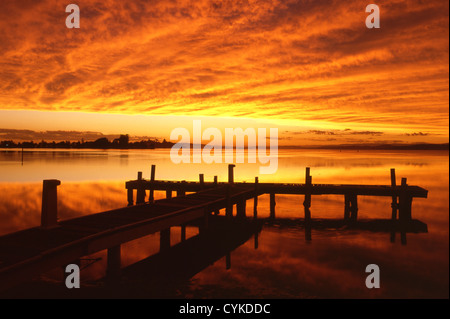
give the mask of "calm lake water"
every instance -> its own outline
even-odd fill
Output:
[[[395,241],[391,242],[390,233],[340,229],[312,229],[312,241],[306,241],[304,230],[291,222],[282,227],[283,222],[303,218],[303,196],[277,196],[276,214],[282,223],[276,226],[266,224],[259,235],[257,250],[252,238],[231,253],[231,268],[227,269],[225,256],[193,277],[174,293],[173,297],[202,298],[449,298],[449,151],[353,151],[315,150],[279,150],[278,172],[272,175],[259,175],[259,164],[236,164],[235,181],[253,182],[256,175],[260,182],[304,183],[305,167],[311,167],[312,183],[355,184],[390,184],[390,168],[396,168],[398,185],[402,177],[408,177],[408,185],[416,185],[429,190],[428,199],[413,199],[412,217],[428,224],[428,233],[407,233],[407,245],[402,245],[398,233]],[[227,164],[173,164],[170,160],[169,149],[157,150],[25,150],[22,158],[21,150],[0,150],[0,235],[40,225],[42,179],[60,179],[61,185],[58,189],[58,213],[61,220],[121,207],[127,204],[125,181],[135,179],[138,171],[142,171],[144,178],[149,178],[151,165],[156,163],[156,179],[173,180],[198,180],[198,174],[203,173],[207,181],[217,175],[220,181],[227,181]],[[122,252],[124,267],[159,251],[158,235],[152,235],[123,245]],[[311,210],[312,218],[343,218],[344,204],[343,196],[313,196]],[[389,218],[391,214],[390,198],[359,196],[359,219]],[[367,289],[365,285],[367,264],[376,264],[380,267],[381,289]],[[105,253],[100,253],[95,256],[103,259],[82,271],[82,281],[89,282],[104,273]],[[269,216],[269,196],[260,196],[257,215],[263,218]],[[180,241],[179,229],[174,227],[171,236],[172,244]],[[247,216],[253,213],[252,200],[247,205]],[[196,228],[188,229],[188,236],[196,235]],[[163,198],[165,194],[157,192],[156,198]]]

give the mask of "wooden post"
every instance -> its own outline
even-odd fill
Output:
[[[391,202],[392,212],[391,219],[394,220],[398,219],[397,218],[397,212],[398,208],[397,197],[398,196],[394,195],[392,197],[392,204]],[[394,190],[396,186],[396,178],[395,169],[393,168],[392,167],[390,171],[391,181],[391,186]]]
[[[183,190],[177,190],[176,193],[177,195],[175,196],[180,197],[185,196],[185,191]]]
[[[229,164],[228,167],[228,183],[234,183],[234,169],[235,165],[233,164]]]
[[[311,194],[312,178],[310,174],[310,167],[306,167],[305,174],[305,186],[306,190],[305,191],[305,197],[303,205],[306,207],[310,208],[311,204]]]
[[[57,187],[62,183],[58,180],[53,180],[44,180],[43,183],[42,199],[41,216],[41,229],[49,229],[54,228],[58,226],[57,221]]]
[[[275,199],[275,195],[274,193],[270,193],[270,218],[273,219],[275,218],[275,208],[276,204]]]
[[[237,209],[236,216],[240,218],[245,218],[246,216],[246,202],[245,198],[243,198],[239,200],[236,206]]]
[[[358,208],[357,199],[357,195],[355,194],[351,194],[349,195],[350,205],[350,214],[351,212],[350,218],[352,221],[356,221],[357,219]]]
[[[344,220],[348,221],[350,218],[350,199],[349,194],[344,194],[344,206],[345,204],[344,211]]]
[[[134,202],[133,195],[133,190],[132,188],[128,188],[127,191],[127,196],[128,206],[133,206]]]
[[[152,202],[154,201],[154,194],[153,183],[155,180],[155,175],[156,165],[152,165],[151,168],[151,174],[150,181],[152,182],[151,185],[149,197],[149,201]]]
[[[407,178],[401,178],[401,190],[399,198],[399,210],[398,215],[400,223],[400,238],[402,246],[407,244],[406,233],[406,224],[411,218],[411,212],[412,198],[407,192]]]
[[[218,184],[218,177],[216,176],[214,176],[214,185],[217,186]]]
[[[209,227],[209,212],[206,208],[204,211],[204,216],[202,221],[201,222],[199,229],[199,234],[207,233],[206,232]]]
[[[310,174],[310,167],[306,167],[305,172],[305,197],[303,205],[304,207],[304,212],[305,234],[305,240],[309,242],[310,240],[311,242],[311,213],[310,209],[311,205],[311,196],[312,178]]]
[[[166,190],[166,198],[172,198],[172,190]]]
[[[166,250],[170,248],[170,228],[168,228],[161,231],[160,232],[160,252]]]
[[[258,177],[255,177],[255,187],[254,204],[253,216],[256,220],[257,217],[257,213],[258,199],[258,185],[259,181]]]
[[[411,214],[412,200],[412,196],[408,193],[407,188],[407,180],[406,178],[402,178],[401,189],[401,193],[399,199],[399,219],[400,221],[405,222],[411,220]]]
[[[204,187],[204,174],[199,174],[199,178],[200,186],[203,190]]]
[[[112,281],[117,280],[120,275],[121,267],[121,247],[122,246],[118,245],[107,249],[107,265],[106,276],[108,281]]]
[[[312,228],[311,221],[311,216],[309,208],[305,209],[305,239],[308,243],[309,242],[312,240],[312,231],[311,233]]]
[[[226,255],[226,270],[229,270],[231,267],[231,254],[229,251]]]
[[[145,202],[145,190],[143,186],[142,172],[138,172],[138,182],[136,200],[136,204],[141,204]]]

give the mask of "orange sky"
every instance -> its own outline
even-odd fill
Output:
[[[206,126],[233,127],[279,127],[280,143],[304,143],[308,144],[378,142],[448,142],[449,99],[449,1],[393,0],[376,1],[381,11],[381,29],[367,29],[365,25],[365,8],[369,1],[272,0],[262,1],[185,1],[181,0],[165,1],[74,0],[70,2],[51,0],[1,0],[0,8],[0,128],[10,129],[99,131],[105,133],[127,133],[135,135],[169,137],[171,129],[181,126],[191,127],[193,119],[202,118]],[[81,11],[81,29],[67,29],[65,6],[70,3],[78,4]]]

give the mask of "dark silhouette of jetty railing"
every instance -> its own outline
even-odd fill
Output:
[[[427,190],[416,186],[408,186],[404,178],[400,186],[395,186],[395,171],[391,170],[392,185],[341,185],[313,184],[309,168],[306,169],[305,184],[295,184],[259,183],[257,176],[254,183],[234,183],[234,165],[229,165],[227,183],[219,182],[216,176],[213,182],[205,182],[204,175],[200,173],[198,182],[159,181],[155,179],[156,166],[152,165],[150,180],[144,180],[140,171],[137,180],[126,182],[128,207],[57,222],[57,187],[61,183],[57,180],[47,180],[43,182],[41,226],[17,232],[0,237],[0,291],[26,281],[43,272],[72,263],[76,263],[80,258],[102,250],[107,250],[107,278],[118,278],[121,271],[121,244],[156,232],[160,232],[160,248],[161,252],[170,248],[170,227],[181,226],[181,241],[186,241],[186,226],[194,222],[198,225],[200,235],[207,233],[212,213],[218,215],[221,209],[225,209],[225,220],[246,220],[246,202],[250,199],[254,200],[253,218],[257,218],[258,197],[263,194],[270,194],[270,218],[275,218],[275,194],[291,194],[304,195],[305,224],[311,226],[311,195],[338,194],[344,196],[344,220],[351,223],[356,221],[358,212],[357,195],[392,197],[392,220],[399,221],[403,231],[410,222],[412,201],[414,197],[427,198]],[[154,191],[166,191],[166,198],[154,201]],[[236,213],[233,217],[233,205],[236,205]],[[177,197],[171,196],[175,190]],[[134,194],[136,189],[136,201]]]
[[[310,168],[306,168],[305,183],[292,184],[280,183],[260,183],[258,177],[255,177],[255,183],[234,183],[234,169],[235,165],[231,164],[228,169],[228,182],[218,182],[218,177],[214,176],[214,182],[205,182],[203,174],[199,174],[199,182],[175,181],[160,181],[155,179],[155,165],[152,165],[150,180],[142,179],[142,172],[138,172],[138,179],[126,183],[128,194],[128,205],[132,206],[134,202],[134,190],[136,190],[136,204],[146,203],[146,191],[149,191],[149,202],[154,201],[154,191],[166,191],[166,198],[172,198],[172,192],[176,192],[177,197],[183,196],[188,192],[197,192],[202,190],[223,187],[241,187],[248,190],[247,194],[255,200],[254,211],[256,215],[257,199],[261,194],[270,194],[270,217],[275,218],[275,194],[283,194],[304,195],[305,219],[310,219],[311,195],[344,195],[344,220],[356,220],[358,212],[357,196],[383,196],[392,198],[392,219],[398,218],[406,221],[411,219],[412,198],[427,198],[428,191],[420,187],[407,185],[407,179],[403,178],[400,186],[396,185],[395,169],[391,169],[391,185],[360,185],[326,184],[313,184]],[[241,215],[245,208],[245,202],[240,201],[237,205],[237,214]],[[227,206],[228,214],[232,212]]]

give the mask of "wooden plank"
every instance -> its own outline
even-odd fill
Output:
[[[393,187],[390,185],[359,185],[321,184],[313,184],[311,190],[311,195],[344,195],[345,193],[352,192],[358,195],[381,196],[387,196],[391,197],[400,194],[402,191],[399,186]],[[186,192],[196,192],[205,189],[212,189],[217,186],[223,185],[225,183],[204,182],[202,187],[199,182],[185,182],[159,181],[152,183],[148,181],[143,181],[141,186],[145,189],[152,189],[164,191],[168,189],[177,190],[183,190]],[[304,194],[308,191],[305,184],[289,184],[267,183],[259,183],[261,193],[270,194],[270,193],[281,194]],[[428,191],[418,186],[408,186],[406,191],[414,197],[427,198]],[[128,181],[126,184],[127,188],[137,189],[138,185],[135,181]],[[250,184],[233,182],[233,186],[249,187]]]

